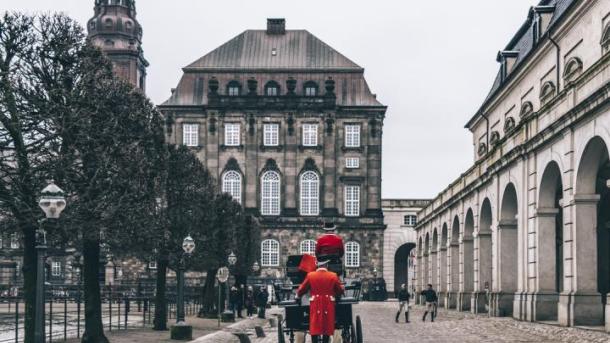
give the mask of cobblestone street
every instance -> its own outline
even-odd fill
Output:
[[[428,316],[426,323],[422,322],[423,307],[415,306],[411,307],[410,324],[405,324],[403,315],[399,324],[394,323],[397,302],[373,303],[369,302],[360,304],[355,308],[356,314],[361,315],[364,331],[364,343],[446,342],[535,342],[540,343],[563,342],[586,343],[590,342],[601,343],[610,342],[610,335],[602,332],[517,321],[510,318],[491,318],[441,309],[435,322],[431,323]],[[277,337],[274,333],[262,342],[277,342]]]

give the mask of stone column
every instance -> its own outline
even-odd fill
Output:
[[[381,123],[378,123],[376,119],[371,119],[371,122],[367,125],[363,125],[362,130],[363,137],[366,132],[365,130],[370,131],[366,152],[368,196],[367,203],[367,207],[365,215],[368,217],[378,217],[382,216],[381,209],[381,182],[382,178],[381,174],[382,162],[382,158]]]
[[[571,204],[565,207],[564,213],[573,213],[576,224],[572,226],[573,230],[564,230],[565,252],[564,261],[564,291],[560,296],[558,315],[559,323],[564,326],[587,325],[593,326],[604,325],[603,316],[603,308],[601,300],[601,296],[598,292],[597,275],[597,213],[600,196],[596,194],[576,194]],[[571,252],[575,253],[571,262],[572,257]]]
[[[340,191],[337,187],[336,181],[337,165],[338,156],[337,155],[337,146],[340,144],[337,140],[336,136],[337,129],[334,125],[334,118],[332,114],[327,114],[326,123],[321,125],[319,135],[322,139],[323,143],[323,153],[324,157],[323,168],[324,187],[323,192],[323,206],[322,215],[326,217],[334,217],[338,216],[338,207],[336,194]]]
[[[514,295],[517,290],[518,264],[518,256],[516,248],[518,235],[517,220],[503,220],[498,224],[497,233],[497,242],[498,266],[497,277],[491,299],[490,311],[492,316],[512,316]]]
[[[460,285],[457,302],[457,311],[469,311],[471,306],[471,298],[473,290],[473,239],[469,237],[470,238],[462,238],[460,245]]]
[[[456,309],[457,297],[459,290],[460,279],[459,266],[460,262],[459,243],[450,243],[447,256],[449,273],[447,294],[445,304],[445,308],[450,309]]]
[[[487,291],[490,291],[492,279],[492,267],[491,269],[492,261],[491,259],[492,255],[491,250],[492,246],[491,235],[491,231],[486,231],[484,232],[480,232],[475,235],[475,254],[474,258],[475,262],[475,282],[473,295],[471,301],[471,313],[486,313],[488,310],[488,295]]]
[[[416,287],[416,291],[415,300],[416,304],[421,304],[420,297],[416,295],[418,294],[422,291],[423,277],[423,258],[421,254],[418,254],[416,260],[416,280],[417,278]]]
[[[433,287],[437,292],[439,288],[438,285],[438,251],[436,246],[431,248],[430,257],[429,255],[430,265],[430,279],[429,283],[432,284]]]
[[[285,166],[279,166],[284,168],[281,172],[283,173],[283,177],[282,181],[285,185],[285,189],[282,200],[284,205],[283,215],[290,216],[298,216],[297,203],[297,198],[298,176],[300,168],[297,162],[297,158],[298,134],[293,129],[287,128],[282,132],[285,132],[286,142],[286,147],[284,156]]]
[[[439,307],[445,307],[446,298],[447,290],[447,266],[448,262],[447,255],[447,246],[442,244],[440,248],[439,259],[439,282],[438,287]]]
[[[423,268],[423,272],[422,277],[423,275],[423,281],[421,285],[422,289],[422,290],[426,289],[428,283],[430,283],[430,273],[429,271],[430,267],[429,258],[429,254],[424,252],[423,257],[423,264],[424,262]],[[426,302],[422,299],[420,299],[420,303],[423,304]]]

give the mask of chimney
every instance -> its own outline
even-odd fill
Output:
[[[283,18],[271,18],[267,19],[267,34],[272,35],[280,35],[285,34],[286,29],[285,28],[285,19]]]

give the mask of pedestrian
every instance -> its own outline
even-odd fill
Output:
[[[243,313],[242,315],[244,304],[244,286],[242,283],[237,291],[238,293],[236,307],[237,305],[237,310],[238,318],[243,318]]]
[[[248,286],[245,297],[245,304],[248,318],[252,318],[253,314],[254,314],[255,304],[255,300],[254,291],[252,286]]]
[[[395,320],[397,324],[399,322],[399,318],[403,310],[405,311],[405,317],[406,323],[409,323],[409,305],[410,295],[408,290],[405,284],[402,284],[401,287],[400,291],[398,293],[399,309],[395,319]]]
[[[426,311],[424,313],[423,317],[423,321],[425,322],[428,312],[432,313],[431,314],[431,320],[433,323],[435,318],[436,312],[436,307],[437,299],[438,301],[437,295],[433,288],[431,284],[427,284],[427,289],[421,292],[421,295],[424,296],[425,300]]]
[[[258,308],[258,317],[262,319],[266,318],[265,314],[267,303],[269,299],[269,294],[266,287],[262,286],[256,298],[256,304]]]
[[[234,285],[230,290],[229,297],[229,301],[230,309],[234,316],[235,316],[236,312],[238,308],[239,294],[238,290]]]

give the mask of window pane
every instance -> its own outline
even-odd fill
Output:
[[[301,198],[301,215],[319,215],[319,179],[318,175],[314,172],[307,172],[302,175],[301,180],[301,186],[300,190]]]
[[[351,158],[346,158],[346,168],[355,169],[355,168],[359,168],[360,163],[360,159],[356,157],[357,158],[349,157]]]
[[[302,242],[301,241],[300,249],[300,253],[303,254],[315,255],[316,241],[312,240],[306,240]]]
[[[268,87],[267,90],[266,95],[269,96],[277,96],[278,94],[278,88],[276,87]]]
[[[317,146],[318,144],[318,126],[315,124],[305,124],[303,127],[303,146]]]
[[[239,94],[239,87],[235,86],[230,86],[228,89],[228,95],[231,96],[238,96]]]
[[[199,141],[199,125],[197,124],[183,124],[183,144],[191,147],[198,146],[199,144],[198,139]]]
[[[360,245],[356,242],[348,242],[345,246],[345,263],[346,267],[353,268],[359,267],[360,265]]]
[[[360,186],[345,186],[345,216],[360,216]]]
[[[279,125],[277,124],[265,124],[264,127],[264,145],[267,146],[278,146],[279,144]]]
[[[261,244],[261,259],[262,265],[267,267],[272,266],[279,266],[279,242],[272,240],[264,240]]]
[[[358,125],[347,125],[345,128],[345,143],[346,147],[360,147],[360,126]]]
[[[230,195],[236,201],[241,204],[241,176],[238,172],[234,171],[229,171],[223,175],[222,192]]]
[[[240,124],[225,124],[225,145],[230,146],[239,146],[240,144]]]
[[[263,215],[280,215],[280,180],[279,175],[275,172],[268,172],[263,175],[262,180],[261,204],[262,206],[261,211]]]

